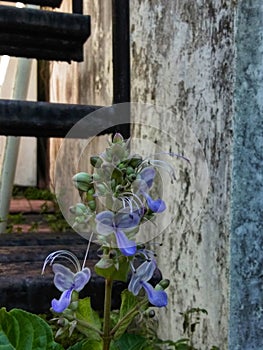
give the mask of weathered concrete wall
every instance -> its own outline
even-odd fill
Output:
[[[233,165],[231,251],[230,329],[229,350],[253,350],[263,349],[263,295],[262,282],[263,256],[262,252],[263,242],[263,119],[263,6],[262,0],[241,0],[238,4],[236,27],[236,75],[234,133]]]
[[[234,23],[235,5],[234,1],[208,0],[175,0],[171,1],[161,0],[133,0],[131,4],[131,53],[132,57],[131,86],[132,101],[139,101],[160,105],[175,113],[178,118],[185,121],[192,129],[199,141],[205,155],[209,170],[211,183],[209,193],[205,202],[202,215],[187,232],[182,233],[178,225],[186,226],[183,218],[172,224],[162,237],[164,244],[158,251],[159,262],[165,276],[171,279],[169,294],[170,306],[160,312],[160,334],[162,338],[178,339],[182,334],[182,320],[178,314],[187,308],[196,306],[207,309],[209,314],[206,320],[201,322],[196,337],[201,348],[208,349],[214,344],[222,350],[227,349],[228,314],[229,240],[230,178],[232,134],[234,63]],[[153,139],[166,150],[175,151],[175,144],[170,140],[158,139],[158,134],[155,130],[153,135],[149,130],[143,136],[149,140]],[[159,129],[175,128],[173,122],[160,117],[158,121]],[[150,125],[154,122],[151,116],[136,115],[134,120]],[[142,127],[135,126],[133,132],[135,136],[142,137]],[[173,194],[175,190],[167,185],[166,190]],[[144,151],[152,154],[154,150],[150,147]],[[200,206],[198,201],[194,206]]]

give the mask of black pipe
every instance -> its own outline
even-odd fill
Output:
[[[112,0],[112,39],[113,61],[113,104],[117,104],[126,102],[130,102],[130,42],[129,15],[129,0]],[[116,131],[121,133],[127,139],[130,135],[130,128],[129,124],[124,124],[117,127]],[[129,109],[127,107],[127,113],[129,113]],[[128,115],[128,121],[130,118]]]

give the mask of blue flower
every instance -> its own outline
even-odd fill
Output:
[[[166,306],[168,302],[168,298],[166,292],[163,290],[156,290],[148,281],[151,279],[156,268],[156,264],[155,260],[149,260],[151,261],[146,261],[140,265],[137,269],[133,271],[132,276],[130,282],[127,289],[135,295],[138,295],[139,292],[143,287],[148,297],[149,302],[153,305],[157,307],[162,307]]]
[[[110,211],[104,211],[96,215],[96,219],[97,223],[96,229],[98,233],[104,236],[107,236],[113,233],[115,234],[117,245],[123,255],[128,256],[133,256],[136,252],[136,244],[134,240],[129,240],[125,234],[135,229],[139,224],[140,220],[140,216],[135,212],[119,212],[115,214]]]
[[[155,169],[152,167],[145,167],[147,168],[143,168],[138,177],[139,179],[139,191],[146,200],[148,206],[151,211],[155,213],[159,213],[163,212],[166,208],[165,202],[161,199],[160,198],[156,200],[152,199],[148,192],[152,186],[155,175]]]
[[[43,266],[42,273],[43,274],[46,266],[49,262],[52,267],[53,271],[55,274],[54,279],[54,283],[58,290],[62,292],[59,300],[53,299],[51,303],[53,310],[58,313],[62,312],[69,306],[71,302],[71,298],[73,291],[80,292],[89,281],[91,276],[90,268],[84,268],[85,259],[82,268],[80,266],[79,260],[74,254],[69,251],[65,250],[58,250],[48,255],[45,261]],[[53,262],[58,258],[66,260],[71,262],[76,270],[76,273],[74,273],[68,268],[60,264]],[[88,252],[89,245],[87,249]]]
[[[81,291],[88,282],[91,276],[90,269],[86,268],[74,274],[69,268],[57,263],[52,266],[53,271],[55,274],[54,279],[54,283],[58,290],[62,292],[61,296],[59,300],[53,299],[51,303],[53,310],[58,313],[62,312],[70,305],[71,301],[71,295],[74,290],[78,292]]]

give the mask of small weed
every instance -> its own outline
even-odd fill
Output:
[[[43,200],[45,201],[41,208],[40,216],[40,220],[30,222],[30,226],[27,231],[30,232],[38,232],[41,224],[47,224],[51,231],[56,232],[64,232],[70,230],[71,228],[66,221],[63,216],[58,205],[55,194],[50,191],[46,189],[40,189],[33,187],[28,187],[14,186],[13,193],[13,198],[25,198],[29,200]],[[27,220],[27,215],[21,213],[9,215],[8,220],[7,233],[17,232],[22,232],[23,228],[18,225],[24,224]],[[48,201],[53,203],[51,212],[50,205],[48,205]]]

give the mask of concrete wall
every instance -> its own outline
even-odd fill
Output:
[[[131,2],[131,46],[132,68],[131,72],[132,100],[156,104],[175,114],[175,120],[160,116],[158,120],[159,133],[153,129],[143,134],[141,126],[134,126],[134,135],[149,140],[154,140],[158,147],[176,151],[176,146],[173,141],[162,137],[162,130],[174,130],[176,120],[182,120],[192,129],[206,158],[211,182],[208,195],[203,204],[202,217],[196,220],[190,229],[184,230],[188,224],[184,217],[178,219],[161,235],[164,245],[158,249],[159,263],[164,275],[172,280],[169,292],[170,305],[166,310],[160,310],[160,327],[159,332],[161,337],[176,339],[183,336],[182,323],[179,313],[190,307],[201,307],[207,309],[208,317],[201,323],[195,336],[197,343],[204,350],[216,344],[222,350],[227,349],[229,284],[229,221],[231,180],[230,176],[232,137],[234,62],[234,25],[235,5],[234,1],[182,0],[167,1],[163,0],[136,0]],[[135,114],[134,121],[154,125],[156,116]],[[189,207],[193,214],[199,210],[200,202],[193,201],[193,207]],[[165,191],[171,193],[171,199],[177,196],[172,187],[166,185]],[[148,149],[144,148],[146,153],[153,153],[152,142]],[[194,168],[194,175],[198,178],[198,168]]]

